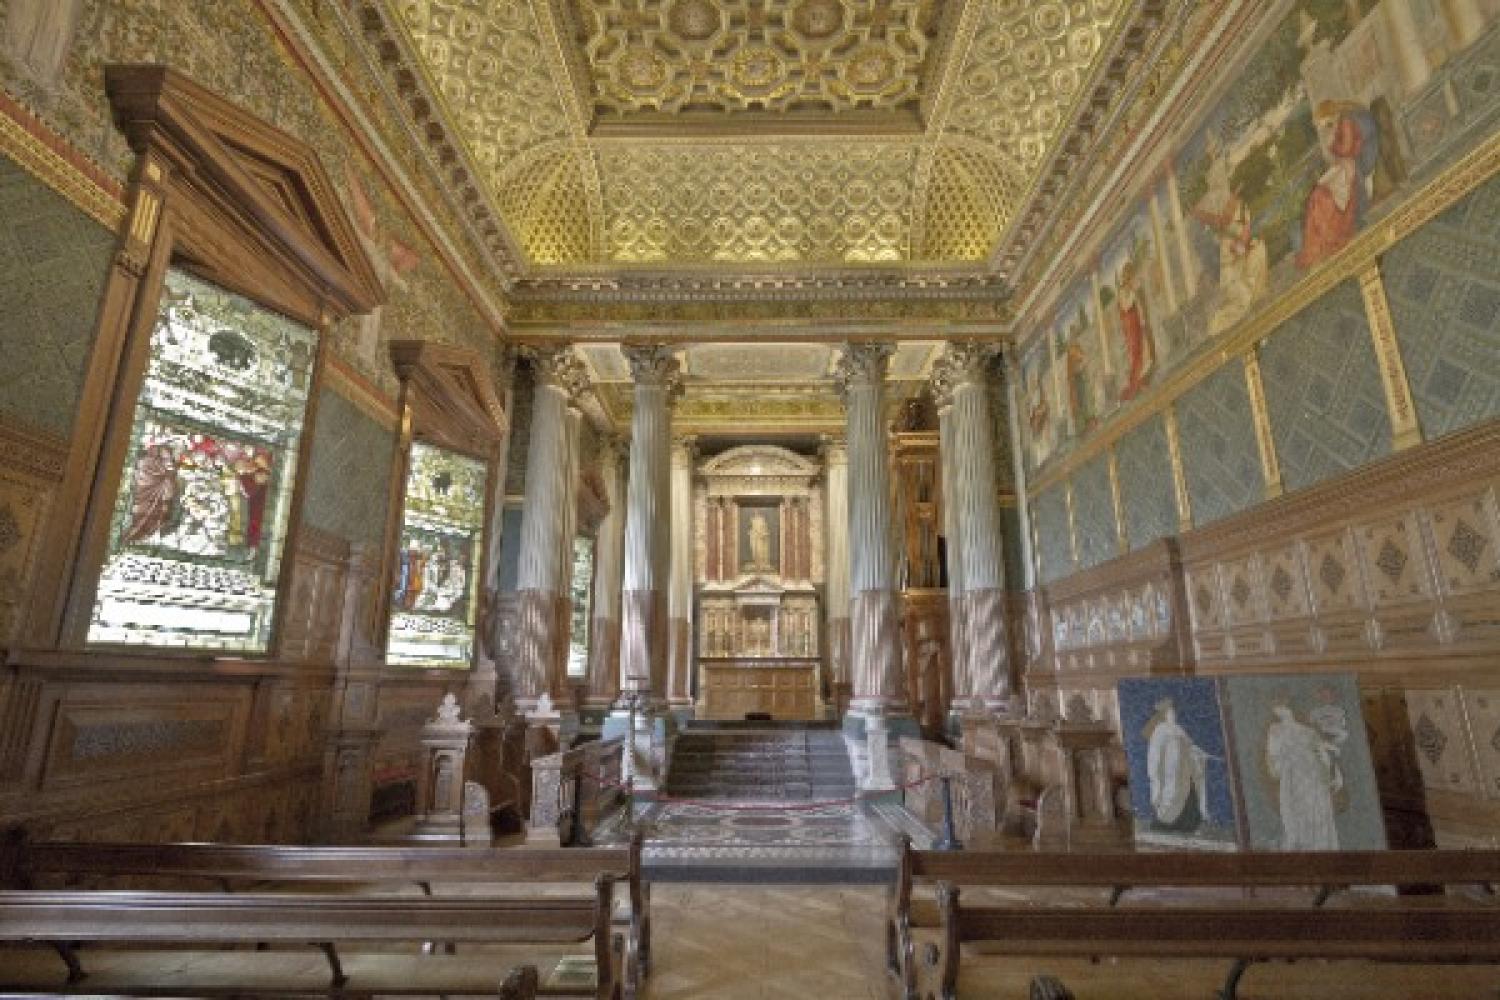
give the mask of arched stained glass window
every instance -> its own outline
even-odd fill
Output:
[[[420,441],[411,444],[404,508],[397,555],[386,662],[397,665],[466,668],[472,664],[488,469],[484,462]]]
[[[317,332],[235,294],[176,269],[168,271],[149,348],[149,365],[135,406],[133,426],[112,515],[107,557],[100,578],[88,634],[90,644],[127,644],[262,653],[270,648],[277,587],[318,340]]]

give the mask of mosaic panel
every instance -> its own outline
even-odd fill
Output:
[[[1293,544],[1269,552],[1265,559],[1265,598],[1271,619],[1302,618],[1308,613],[1309,599],[1305,575],[1298,547]]]
[[[1261,368],[1270,420],[1285,487],[1292,491],[1311,486],[1391,452],[1391,433],[1381,378],[1360,292],[1351,280],[1342,284],[1282,326],[1262,345]]]
[[[1250,402],[1243,369],[1237,361],[1230,361],[1177,400],[1180,441],[1185,478],[1195,524],[1202,526],[1245,509],[1263,500],[1265,483],[1254,432]]]
[[[1331,534],[1311,536],[1306,541],[1305,556],[1314,607],[1321,614],[1364,607],[1365,603],[1363,588],[1348,531],[1342,530]]]
[[[1120,439],[1116,449],[1124,519],[1129,546],[1134,550],[1177,532],[1179,524],[1171,461],[1164,420],[1159,415]]]
[[[1081,467],[1073,476],[1074,514],[1080,569],[1088,569],[1119,555],[1116,526],[1107,459],[1102,456]]]
[[[71,430],[88,356],[94,339],[96,316],[116,237],[5,157],[0,158],[0,251],[0,316],[4,316],[3,346],[7,363],[0,366],[0,413],[64,436]]]
[[[343,395],[325,386],[320,395],[303,508],[305,524],[353,542],[381,546],[384,537],[393,451],[393,436],[388,430]]]
[[[1224,590],[1227,600],[1225,606],[1230,624],[1243,625],[1260,621],[1263,615],[1258,583],[1259,555],[1253,555],[1224,563],[1221,568]]]
[[[1387,293],[1406,370],[1424,433],[1429,439],[1500,415],[1500,273],[1495,265],[1500,256],[1500,233],[1494,222],[1500,215],[1500,181],[1497,177],[1391,249],[1382,261]]]
[[[1224,611],[1222,591],[1217,565],[1211,565],[1188,571],[1185,579],[1195,632],[1220,630],[1224,624]]]
[[[151,340],[149,366],[139,394],[112,519],[109,551],[99,581],[88,641],[264,652],[270,640],[278,576],[317,341],[315,332],[183,272],[169,271]]]
[[[1035,523],[1038,561],[1043,581],[1050,583],[1070,574],[1076,569],[1072,554],[1066,497],[1063,485],[1058,485],[1038,495],[1032,506]]]
[[[1479,793],[1478,780],[1465,735],[1460,699],[1456,689],[1443,688],[1407,691],[1407,702],[1410,726],[1416,749],[1417,762],[1426,788],[1475,795]]]
[[[482,462],[420,441],[411,446],[387,654],[388,663],[401,665],[468,667],[472,660],[488,468]]]

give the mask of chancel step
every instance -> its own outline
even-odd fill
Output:
[[[746,729],[704,732],[690,731],[677,737],[667,784],[668,794],[678,797],[761,800],[784,799],[822,800],[852,797],[857,790],[843,738],[838,731],[825,729],[785,730]]]

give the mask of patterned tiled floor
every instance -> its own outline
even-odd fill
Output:
[[[650,803],[639,810],[632,823],[645,831],[644,865],[649,878],[662,882],[777,883],[811,884],[887,882],[892,876],[902,833],[912,837],[917,846],[926,846],[927,832],[899,806],[838,803],[792,807],[666,801]],[[621,814],[606,822],[595,834],[596,844],[625,843],[632,829]]]

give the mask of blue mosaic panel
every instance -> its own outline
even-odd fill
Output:
[[[1038,495],[1031,508],[1036,527],[1037,557],[1043,582],[1051,583],[1072,573],[1075,567],[1072,555],[1065,486],[1059,484]]]
[[[1233,792],[1227,736],[1218,683],[1211,678],[1127,678],[1117,683],[1122,738],[1130,774],[1129,784],[1136,844],[1142,846],[1229,851],[1238,849],[1238,819]]]
[[[93,342],[98,309],[116,240],[114,234],[82,213],[4,156],[0,156],[0,283],[0,314],[4,319],[0,341],[7,362],[0,366],[0,413],[66,437],[71,430],[82,385],[87,358]]]
[[[1391,430],[1380,373],[1360,292],[1353,280],[1344,282],[1277,329],[1261,348],[1261,368],[1267,406],[1285,488],[1289,491],[1306,488],[1391,453]]]
[[[303,511],[304,524],[352,542],[378,546],[383,545],[394,444],[392,433],[340,393],[325,387],[321,393],[313,439]]]
[[[472,663],[488,468],[481,461],[418,441],[411,446],[400,542],[393,593],[387,662],[397,665],[467,667]]]
[[[1430,439],[1500,415],[1500,224],[1500,178],[1495,178],[1390,250],[1383,261],[1385,284],[1405,365],[1424,435]]]
[[[1204,525],[1250,507],[1264,499],[1264,477],[1257,448],[1248,392],[1242,363],[1233,359],[1177,400],[1179,440],[1194,524]]]
[[[317,333],[239,296],[178,271],[168,272],[112,517],[109,550],[101,573],[88,642],[263,652],[269,647],[278,578],[317,341]]]
[[[1165,421],[1158,415],[1121,438],[1116,447],[1124,519],[1130,549],[1135,550],[1178,531],[1179,519]]]
[[[1101,455],[1078,469],[1073,478],[1074,524],[1078,546],[1080,569],[1088,569],[1119,555],[1115,517],[1107,457]]]

